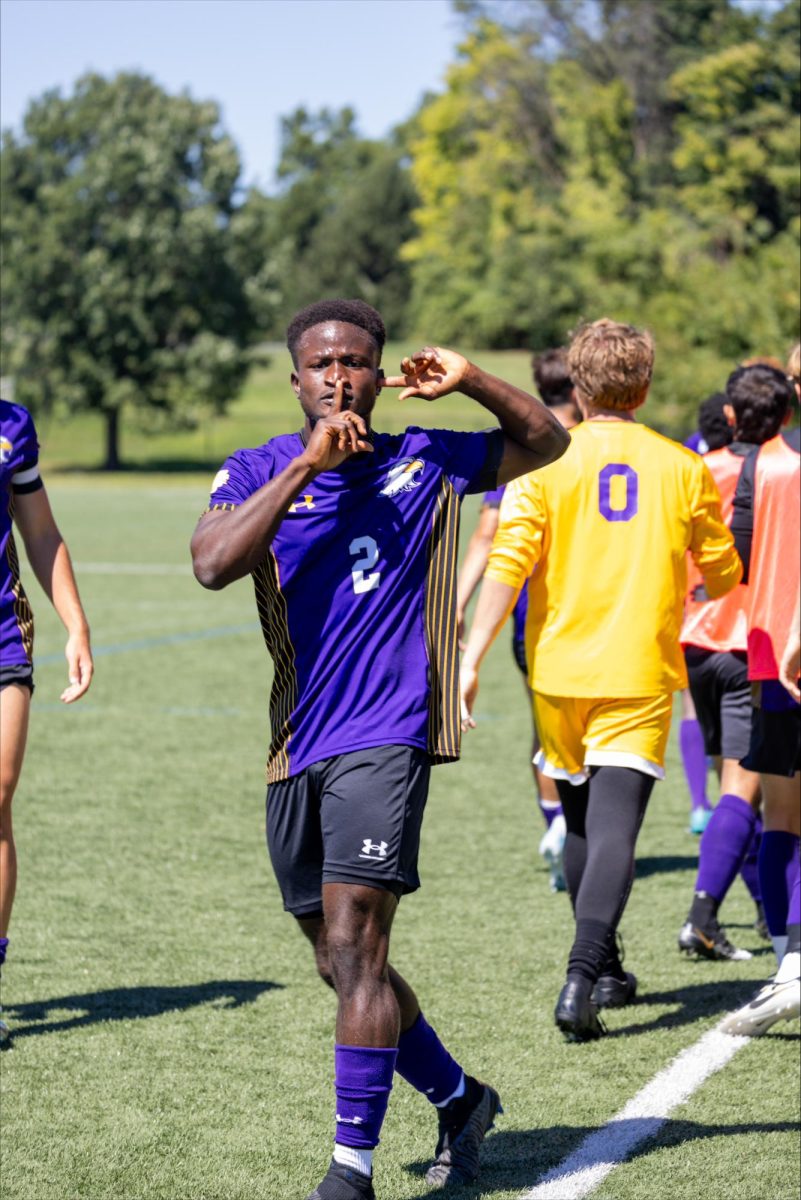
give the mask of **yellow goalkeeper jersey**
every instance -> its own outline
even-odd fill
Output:
[[[688,685],[679,637],[686,586],[686,553],[688,549],[702,574],[709,598],[717,598],[738,584],[743,570],[730,533],[721,517],[719,493],[701,456],[633,421],[594,420],[571,429],[571,446],[562,458],[545,468],[516,480],[507,487],[500,510],[500,521],[486,571],[487,577],[520,588],[529,576],[526,651],[532,689],[553,696],[613,698],[656,695]]]

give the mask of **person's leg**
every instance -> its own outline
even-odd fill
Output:
[[[764,829],[759,861],[759,870],[767,923],[780,963],[786,951],[788,934],[788,916],[798,874],[799,836],[801,817],[799,810],[799,775],[789,778],[766,774],[762,776],[764,810]]]
[[[681,691],[682,717],[679,732],[679,744],[683,768],[690,798],[690,832],[701,834],[712,810],[707,794],[707,780],[708,774],[707,759],[701,727],[697,719],[692,697],[689,688]]]
[[[721,778],[721,798],[701,839],[698,870],[692,904],[685,923],[679,934],[678,945],[683,951],[713,960],[740,961],[751,957],[750,953],[732,945],[718,923],[718,909],[742,867],[754,837],[760,800],[759,775],[740,766],[739,761],[728,757],[723,759]]]
[[[31,693],[28,687],[20,684],[11,684],[0,689],[0,965],[4,959],[17,879],[17,862],[12,823],[12,802],[22,767],[27,737]]]
[[[565,835],[565,825],[560,798],[555,780],[547,776],[536,763],[541,748],[535,717],[532,693],[526,680],[525,685],[532,721],[531,763],[539,809],[545,825],[545,831],[540,840],[538,849],[548,868],[551,892],[565,891],[565,884],[562,863],[562,857]],[[521,670],[525,668],[524,650],[521,643],[515,642],[515,655]],[[522,661],[518,654],[523,654]]]

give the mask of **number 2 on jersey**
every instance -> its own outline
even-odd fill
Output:
[[[609,463],[599,472],[598,502],[600,513],[607,521],[614,522],[629,521],[637,514],[639,497],[638,476],[635,470],[626,464],[618,463]],[[612,505],[612,480],[616,477],[622,477],[625,482],[625,501],[622,507]]]
[[[368,536],[353,539],[349,546],[350,555],[359,555],[351,570],[354,594],[360,594],[372,591],[378,587],[381,579],[381,573],[377,571],[367,574],[377,563],[379,555],[378,547],[374,539]]]

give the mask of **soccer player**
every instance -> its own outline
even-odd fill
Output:
[[[697,836],[703,833],[712,815],[712,810],[707,793],[707,758],[702,730],[699,724],[689,689],[681,691],[682,717],[679,729],[679,747],[691,802],[689,831]],[[698,429],[683,444],[701,455],[721,449],[732,441],[733,431],[723,409],[728,402],[725,393],[713,393],[700,404],[698,418]]]
[[[700,843],[699,866],[692,905],[678,938],[680,950],[713,960],[740,960],[752,957],[749,952],[733,946],[718,922],[719,908],[761,830],[759,815],[761,799],[759,775],[739,765],[748,752],[751,724],[751,693],[747,663],[747,588],[741,584],[719,600],[708,600],[699,573],[690,568],[684,624],[681,633],[693,701],[704,733],[705,753],[715,760],[720,779],[721,796]],[[736,434],[729,445],[706,454],[705,459],[720,492],[724,519],[730,524],[736,486],[747,455],[778,433],[789,414],[794,393],[783,372],[764,366],[740,367],[730,375],[726,388],[726,412]],[[761,891],[749,876],[746,881],[756,900],[761,901]]]
[[[509,485],[462,663],[463,728],[472,727],[480,663],[528,578],[526,645],[542,769],[556,781],[568,828],[563,865],[577,925],[565,982],[556,1007],[555,1022],[570,1040],[584,1041],[603,1034],[597,1007],[625,1005],[635,995],[636,978],[623,970],[615,946],[615,933],[632,884],[635,842],[655,779],[661,779],[674,691],[687,685],[686,671],[678,637],[686,588],[686,552],[689,548],[711,598],[724,594],[738,583],[743,569],[721,514],[718,492],[703,458],[635,422],[634,413],[645,401],[651,380],[654,350],[649,333],[603,318],[581,329],[570,344],[569,364],[583,418],[563,459],[535,475],[529,475]]]
[[[191,540],[195,574],[205,587],[219,588],[252,573],[264,638],[276,667],[270,709],[272,738],[267,765],[267,838],[283,901],[312,945],[319,973],[337,994],[335,1065],[336,1133],[332,1163],[310,1200],[362,1200],[373,1195],[372,1160],[396,1070],[439,1109],[439,1141],[426,1180],[434,1186],[473,1181],[478,1175],[479,1148],[499,1109],[498,1092],[464,1073],[426,1022],[412,989],[388,962],[389,936],[400,896],[418,888],[417,856],[431,764],[458,758],[460,737],[455,590],[459,503],[465,492],[485,491],[562,455],[570,438],[541,402],[447,350],[429,347],[402,361],[402,376],[385,379],[379,365],[386,332],[379,313],[361,301],[331,300],[311,305],[294,316],[286,335],[294,366],[291,381],[305,418],[302,429],[230,456],[213,482],[210,503]],[[480,434],[410,428],[395,437],[373,431],[370,417],[382,386],[433,401],[459,389],[494,415],[500,427]]]
[[[799,864],[799,835],[801,831],[801,707],[795,695],[782,684],[780,661],[792,650],[797,634],[799,588],[801,584],[801,439],[798,426],[768,441],[746,459],[735,494],[732,527],[744,564],[748,586],[748,676],[755,684],[750,747],[742,765],[760,773],[763,796],[764,831],[758,862],[766,916],[779,964],[775,977],[746,1005],[726,1019],[720,1027],[732,1034],[760,1035],[779,1020],[798,1016],[801,1011],[801,868]],[[799,346],[791,354],[788,373],[799,392]]]
[[[506,488],[502,486],[485,494],[476,527],[470,539],[459,575],[457,587],[457,617],[460,642],[462,646],[465,610],[483,575],[498,524],[500,504]],[[554,781],[543,775],[534,762],[540,748],[535,726],[532,731],[531,759],[538,804],[547,828],[539,843],[539,852],[547,863],[551,892],[565,891],[562,865],[562,854],[566,830],[561,804]],[[566,429],[570,430],[581,420],[567,363],[566,348],[553,348],[534,355],[532,359],[533,373],[538,395]],[[525,630],[527,591],[522,588],[513,612],[512,650],[515,661],[523,676],[532,713],[525,656]]]
[[[17,859],[12,824],[12,802],[21,771],[25,750],[33,682],[33,615],[21,581],[12,524],[20,531],[32,569],[67,630],[66,652],[70,683],[60,696],[67,705],[79,699],[90,686],[93,670],[89,630],[72,569],[69,553],[55,522],[39,470],[37,436],[31,415],[24,407],[0,399],[0,487],[3,493],[0,508],[0,967],[5,960],[9,943],[8,933],[17,880]],[[0,1041],[8,1041],[8,1027],[0,1020]]]

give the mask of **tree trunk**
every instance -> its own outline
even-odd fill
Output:
[[[119,409],[110,409],[105,412],[106,422],[105,438],[106,446],[104,469],[110,471],[119,469],[121,465],[119,454]]]

